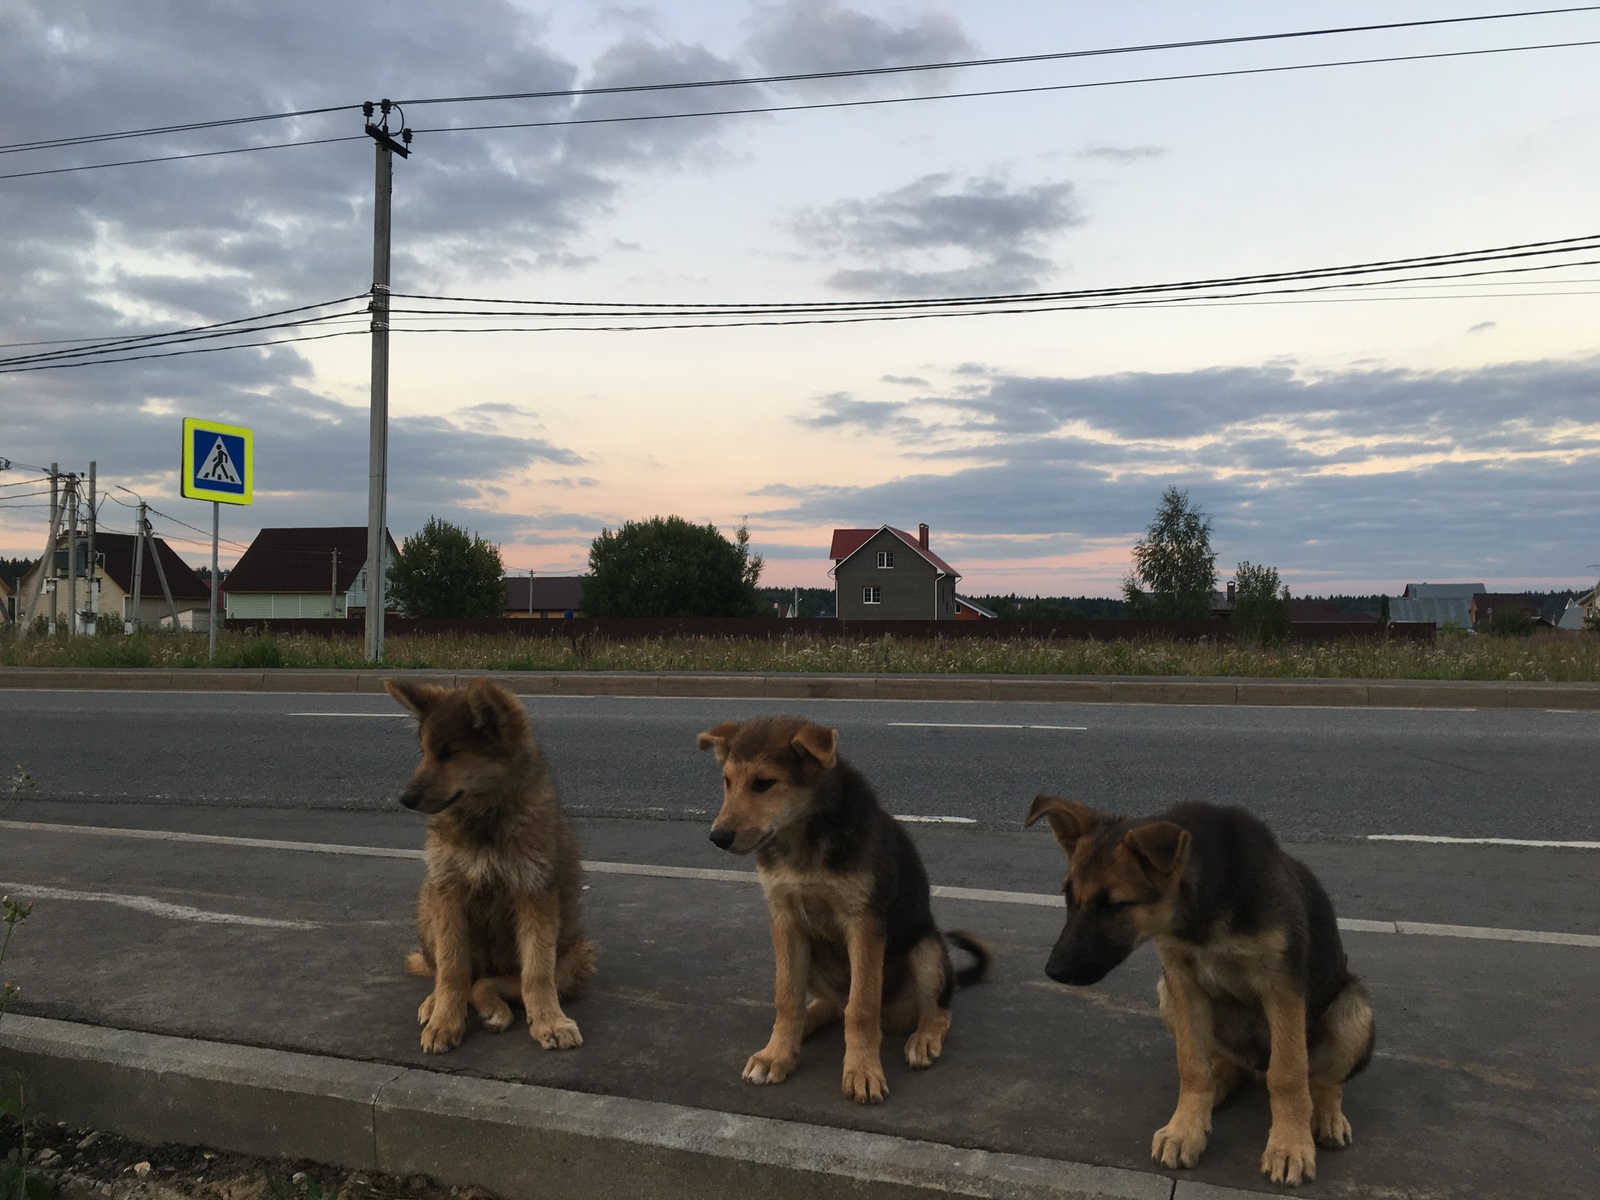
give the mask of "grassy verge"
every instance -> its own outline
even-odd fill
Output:
[[[453,634],[389,638],[385,666],[452,670],[903,673],[1217,676],[1303,678],[1600,681],[1600,635],[1550,634],[1530,637],[1442,636],[1434,645],[1367,639],[1255,649],[1225,643],[1148,640],[1116,642],[1014,639],[899,640],[892,637],[864,641],[808,636],[777,640],[696,638],[573,642],[557,639]],[[66,638],[0,639],[0,666],[183,668],[208,666],[205,634]],[[220,636],[216,667],[354,669],[366,666],[359,641],[302,635],[262,636],[228,633]]]

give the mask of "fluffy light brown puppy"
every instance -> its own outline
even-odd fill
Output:
[[[578,846],[521,703],[506,690],[480,678],[457,690],[388,679],[386,691],[416,716],[423,757],[400,797],[406,807],[429,815],[425,874],[417,909],[420,949],[407,957],[406,970],[433,979],[435,988],[418,1009],[423,1051],[447,1052],[463,1040],[469,1005],[492,1031],[503,1031],[513,1020],[507,1000],[522,1001],[533,1039],[547,1049],[570,1049],[582,1044],[579,1028],[561,1008],[595,972],[595,950],[579,923],[582,873]]]

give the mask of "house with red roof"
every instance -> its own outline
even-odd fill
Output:
[[[874,529],[834,529],[830,554],[836,590],[836,615],[841,619],[954,620],[958,617],[956,587],[960,574],[929,548],[929,526],[921,523],[915,535],[887,525]]]

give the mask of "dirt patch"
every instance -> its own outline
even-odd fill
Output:
[[[422,1175],[400,1178],[373,1172],[352,1172],[302,1160],[263,1158],[176,1144],[149,1145],[109,1133],[36,1120],[23,1124],[10,1117],[0,1119],[0,1200],[23,1200],[22,1177],[28,1178],[25,1200],[354,1200],[495,1200],[491,1193],[475,1187],[448,1187]]]

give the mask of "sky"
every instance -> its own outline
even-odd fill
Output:
[[[0,8],[0,144],[398,98],[414,135],[411,158],[394,162],[394,291],[560,302],[717,303],[884,300],[1154,284],[1376,261],[1593,235],[1600,184],[1600,44],[965,98],[947,95],[1600,39],[1600,11],[919,73],[690,90],[446,104],[420,99],[814,72],[1027,55],[1520,10],[1512,4],[1361,0],[1324,3],[1014,0],[925,4],[824,0],[591,3],[186,4],[11,0]],[[1115,595],[1165,487],[1180,486],[1208,516],[1223,578],[1242,560],[1275,566],[1296,595],[1399,591],[1407,582],[1473,580],[1497,589],[1591,587],[1600,568],[1600,264],[1372,293],[878,323],[617,332],[395,333],[391,339],[389,528],[401,540],[435,514],[496,541],[510,570],[576,574],[599,530],[661,513],[750,531],[770,585],[827,587],[832,528],[930,525],[933,549],[962,572],[962,594]],[[0,180],[0,357],[38,350],[29,343],[175,330],[363,294],[372,283],[373,151],[354,108],[287,120],[0,155],[0,174],[356,134],[354,139],[288,148]],[[192,562],[208,560],[209,511],[178,493],[180,419],[195,415],[255,430],[256,503],[222,511],[225,565],[262,526],[365,524],[370,346],[360,333],[269,347],[1,375],[0,554],[38,555],[49,517],[33,466],[97,467],[103,527],[129,531],[135,495],[154,506],[153,526]],[[487,131],[458,127],[905,98],[898,104]]]

